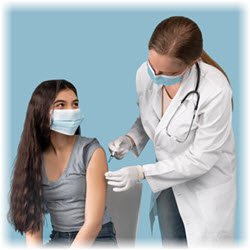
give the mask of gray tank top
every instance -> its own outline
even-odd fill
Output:
[[[59,179],[55,181],[49,181],[47,177],[43,161],[42,162],[42,175],[43,197],[46,211],[50,214],[52,227],[55,231],[66,232],[79,231],[84,223],[86,191],[86,170],[93,153],[97,148],[101,147],[97,139],[77,136],[68,164]],[[105,210],[103,220],[103,224],[112,221],[106,207],[105,206]]]

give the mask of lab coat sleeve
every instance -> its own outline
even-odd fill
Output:
[[[149,139],[149,138],[144,129],[142,124],[141,119],[139,116],[127,134],[128,135],[132,138],[135,144],[131,151],[136,157],[138,157],[144,148],[147,143]]]
[[[135,144],[135,145],[131,151],[136,157],[138,157],[144,148],[147,143],[149,139],[149,138],[144,129],[142,124],[140,116],[136,119],[136,120],[127,134],[128,135],[132,138]],[[143,78],[142,80],[143,70],[143,66],[142,66],[137,70],[136,77],[136,89],[138,98],[137,101],[137,105],[139,108],[139,97],[147,86],[146,85],[147,80],[146,82]]]
[[[223,146],[231,132],[232,126],[232,113],[231,98],[232,94],[231,89],[228,87],[220,91],[211,98],[205,105],[200,113],[198,120],[198,126],[194,140],[187,150],[182,154],[176,157],[167,156],[164,160],[156,162],[155,164],[148,164],[143,166],[145,176],[153,192],[158,192],[178,184],[183,183],[200,176],[209,171],[217,162],[221,154]]]

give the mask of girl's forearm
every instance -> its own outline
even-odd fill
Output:
[[[42,246],[43,243],[42,234],[38,233],[39,234],[33,233],[35,234],[30,233],[26,233],[26,245],[32,247],[37,247]]]
[[[91,224],[84,224],[81,229],[80,229],[73,242],[71,245],[71,247],[84,246],[88,247],[92,245],[101,229],[101,225]]]

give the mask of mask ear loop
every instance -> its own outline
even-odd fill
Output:
[[[53,118],[51,117],[53,117],[54,109],[51,109],[49,113],[50,115],[50,126],[51,126],[53,122]]]
[[[149,62],[148,60],[147,63],[147,64],[151,72],[154,76],[156,76],[154,71]]]

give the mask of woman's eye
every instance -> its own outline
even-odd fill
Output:
[[[79,105],[79,103],[74,103],[74,106],[78,107]]]

